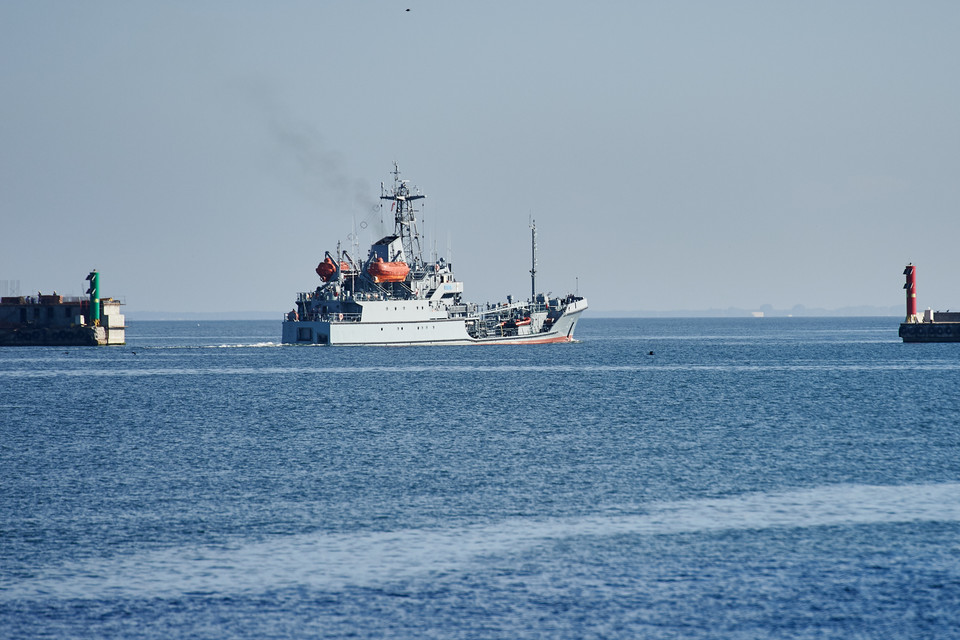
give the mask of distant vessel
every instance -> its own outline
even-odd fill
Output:
[[[905,267],[903,274],[907,277],[904,287],[906,291],[906,317],[899,329],[899,335],[904,342],[960,342],[960,312],[935,312],[929,308],[925,310],[922,318],[917,312],[916,287],[916,267],[911,263]]]
[[[8,296],[0,298],[0,346],[78,346],[125,345],[125,318],[120,312],[121,302],[112,298],[100,298],[99,287],[99,274],[95,269],[85,278],[91,283],[88,290],[89,298],[63,296],[56,293],[46,295],[39,293],[35,296]]]
[[[349,345],[423,345],[528,344],[570,342],[581,313],[587,308],[587,299],[575,294],[552,298],[536,291],[536,226],[531,224],[532,267],[530,300],[514,301],[509,295],[505,303],[482,305],[462,301],[463,283],[455,279],[452,264],[443,259],[424,260],[421,251],[421,237],[417,231],[414,203],[425,196],[412,190],[394,165],[394,187],[381,190],[381,199],[390,201],[395,219],[394,233],[374,242],[365,261],[356,260],[338,247],[335,256],[327,252],[315,271],[323,282],[315,290],[298,294],[296,308],[287,314],[282,325],[282,342],[288,344]]]

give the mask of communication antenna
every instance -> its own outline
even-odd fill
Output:
[[[353,219],[353,224],[352,233],[350,238],[351,242],[351,247],[353,251],[353,255],[359,255],[360,242],[359,233],[357,230],[356,220],[355,215]],[[337,260],[340,261],[339,252],[339,247],[338,249],[338,256]]]
[[[0,295],[7,296],[20,297],[21,285],[20,280],[0,280]]]

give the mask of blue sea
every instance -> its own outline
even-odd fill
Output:
[[[895,318],[602,319],[586,316],[573,344],[500,347],[335,348],[279,346],[280,322],[129,322],[127,346],[107,348],[0,348],[0,638],[960,638],[960,344],[901,344]]]

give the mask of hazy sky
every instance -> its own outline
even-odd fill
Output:
[[[151,310],[200,311],[288,311],[296,292],[316,287],[315,265],[357,226],[364,248],[381,233],[378,194],[394,163],[426,194],[422,226],[443,255],[448,249],[468,299],[482,302],[529,294],[529,216],[537,221],[540,284],[559,295],[578,287],[596,311],[814,306],[901,305],[904,263],[918,264],[919,307],[960,308],[960,3],[884,1],[458,2],[217,2],[11,1],[0,3],[0,208],[0,280],[19,280],[23,292],[81,293],[87,271],[99,268],[105,295],[126,298],[128,313]]]

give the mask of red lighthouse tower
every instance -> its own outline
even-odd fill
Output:
[[[916,267],[910,263],[905,268],[903,273],[906,277],[906,281],[904,288],[906,291],[906,323],[918,323],[921,321],[917,313],[916,288]]]

